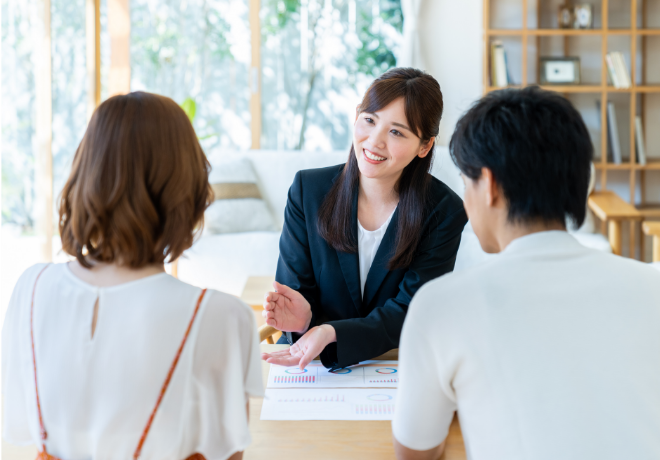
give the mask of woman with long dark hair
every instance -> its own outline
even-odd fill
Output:
[[[467,219],[461,199],[444,184],[430,174],[434,144],[443,110],[442,94],[438,82],[430,75],[412,68],[394,68],[373,81],[357,109],[353,142],[347,163],[336,166],[298,172],[289,191],[274,292],[268,293],[264,303],[264,316],[268,324],[286,332],[280,342],[292,344],[288,350],[262,355],[270,363],[304,367],[320,353],[323,364],[330,368],[340,368],[372,358],[397,347],[408,306],[414,294],[426,282],[453,270],[462,231]]]

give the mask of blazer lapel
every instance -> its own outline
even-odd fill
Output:
[[[349,291],[354,303],[356,310],[360,312],[362,304],[362,299],[360,283],[359,258],[358,252],[350,253],[336,251],[343,274]],[[353,197],[352,210],[351,229],[353,241],[357,243],[358,239],[357,232],[357,207],[358,195],[357,190]]]
[[[364,295],[362,301],[363,305],[368,306],[377,292],[389,271],[387,267],[389,260],[394,253],[398,226],[398,213],[399,211],[398,206],[394,213],[377,251],[371,266],[369,270],[364,290]]]

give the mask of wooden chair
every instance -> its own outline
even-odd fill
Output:
[[[642,225],[642,229],[645,234],[653,237],[652,258],[653,262],[660,262],[660,222],[651,222],[645,221]]]
[[[631,231],[634,227],[634,223],[643,219],[643,215],[632,205],[626,202],[615,193],[611,191],[593,192],[589,197],[588,202],[589,207],[600,220],[607,223],[608,229],[608,238],[614,254],[618,255],[622,255],[622,222],[627,221],[632,222]],[[631,243],[630,252],[633,259],[634,247],[632,238],[634,235],[634,230],[631,234]]]
[[[258,329],[259,333],[259,341],[262,342],[266,340],[268,344],[274,344],[273,336],[281,331],[274,327],[264,324]]]

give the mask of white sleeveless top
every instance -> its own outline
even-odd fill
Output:
[[[49,453],[62,459],[126,459],[132,457],[191,318],[201,291],[164,273],[110,287],[95,287],[77,278],[64,263],[47,267],[39,280],[35,296],[34,315],[35,348],[41,406],[48,437],[46,444]],[[180,460],[198,451],[208,459],[226,459],[235,452],[244,450],[250,443],[246,407],[248,396],[263,396],[258,335],[252,309],[231,295],[209,290],[205,296],[177,366],[142,450],[141,459]],[[4,324],[2,340],[2,381],[4,397],[4,437],[8,442],[19,445],[40,444],[30,337],[30,302],[35,279],[44,265],[30,267],[21,277],[14,290]],[[90,336],[94,305],[98,298],[99,306],[95,335]]]

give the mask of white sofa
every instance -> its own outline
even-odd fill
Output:
[[[268,232],[254,232],[201,236],[178,262],[178,275],[180,279],[195,285],[216,289],[236,295],[240,295],[249,276],[274,276],[278,259],[280,231]],[[242,152],[214,152],[208,156],[212,165],[234,159],[249,158],[257,177],[259,189],[271,212],[278,227],[282,228],[288,190],[297,170],[323,167],[346,162],[348,152],[320,152],[251,150]],[[437,147],[435,155],[432,174],[453,189],[459,196],[463,196],[463,183],[458,170],[452,162],[446,147]],[[476,236],[468,223],[463,233],[455,270],[461,270],[479,263],[489,257],[497,257],[483,252]],[[586,225],[574,234],[578,240],[587,246],[611,252],[610,245],[602,235],[592,233],[593,225],[589,220]]]

